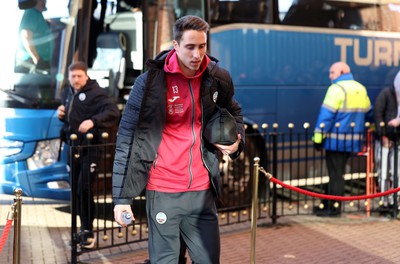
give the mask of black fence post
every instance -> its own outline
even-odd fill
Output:
[[[75,159],[79,158],[79,149],[75,146],[75,142],[77,139],[77,134],[72,134],[70,138],[72,143],[70,147],[69,154],[70,172],[71,194],[71,263],[77,263],[77,235],[76,231],[77,227],[77,209],[76,205],[77,199],[76,200],[77,190],[77,183],[75,175],[74,176],[75,170]]]
[[[271,136],[272,136],[272,141],[273,145],[272,148],[272,175],[277,178],[277,172],[278,152],[278,135],[277,130],[278,126],[277,124],[273,124],[274,131]],[[276,183],[273,183],[273,190],[272,211],[272,217],[271,215],[272,220],[272,224],[276,224],[277,222],[277,201],[278,203],[277,194],[277,188]]]
[[[309,123],[305,123],[303,124],[304,132],[305,152],[305,159],[304,174],[306,179],[308,179],[308,166],[309,160],[308,153],[310,140],[309,137],[309,129],[310,125]],[[308,207],[308,196],[305,196],[305,206]]]

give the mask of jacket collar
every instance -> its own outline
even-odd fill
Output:
[[[353,75],[351,73],[348,73],[340,75],[337,79],[333,80],[332,83],[336,83],[340,81],[350,80],[354,80]]]

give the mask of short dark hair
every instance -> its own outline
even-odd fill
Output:
[[[81,70],[85,72],[86,75],[87,73],[88,67],[86,63],[82,61],[77,61],[73,63],[68,67],[68,69],[70,72],[76,70]]]
[[[174,40],[178,42],[179,43],[181,39],[184,32],[185,31],[190,30],[203,31],[207,33],[209,29],[209,25],[206,21],[201,18],[197,16],[188,15],[180,18],[175,22],[173,30],[174,36]]]

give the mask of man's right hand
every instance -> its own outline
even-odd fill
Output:
[[[57,112],[58,118],[62,120],[63,118],[64,120],[65,114],[65,109],[64,105],[60,105],[57,110]]]
[[[122,221],[121,216],[122,218],[122,213],[126,211],[132,215],[132,221],[136,220],[135,219],[134,215],[129,204],[119,204],[114,206],[114,218],[118,224],[124,227],[128,226]]]

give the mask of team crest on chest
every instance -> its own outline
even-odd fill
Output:
[[[78,98],[79,98],[80,101],[84,101],[86,98],[86,94],[84,93],[80,93]]]

